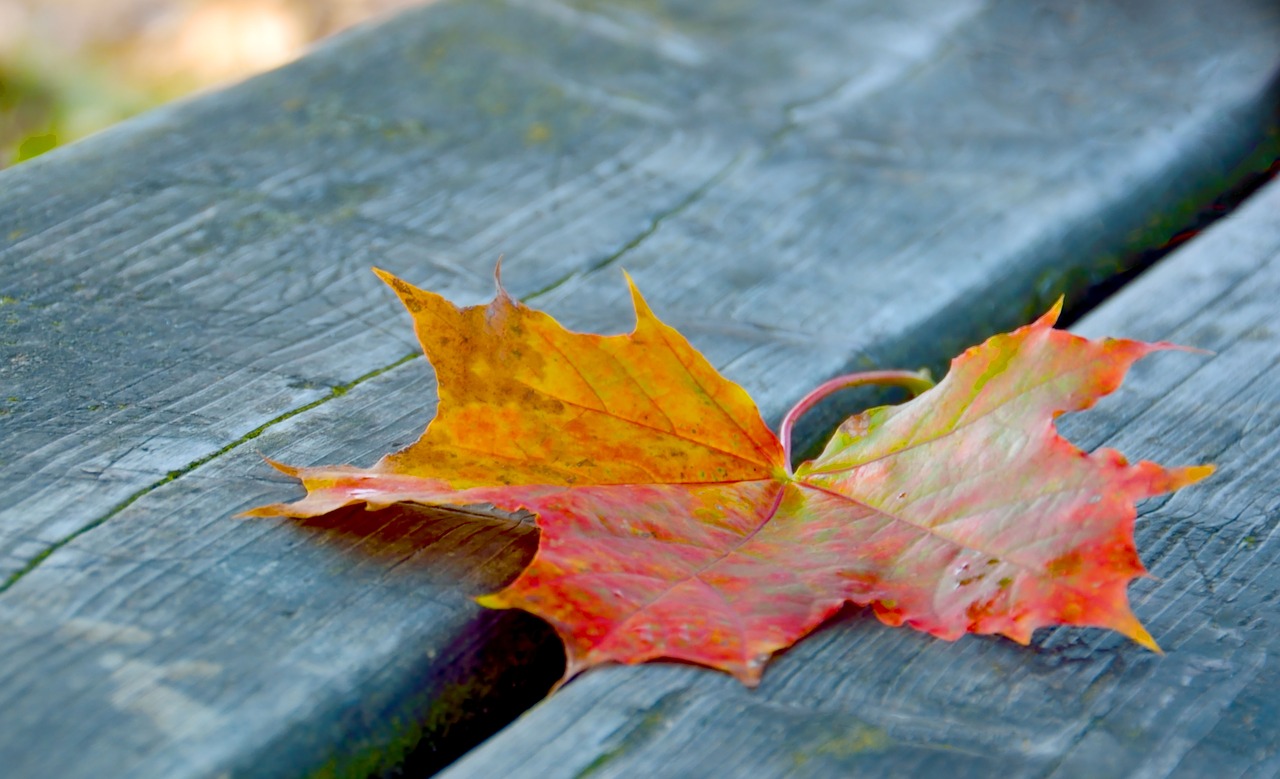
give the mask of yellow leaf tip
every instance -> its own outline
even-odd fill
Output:
[[[628,272],[623,270],[624,276],[628,285],[637,319],[637,323],[649,320],[655,320],[656,318],[639,289],[634,280]]]
[[[263,460],[272,467],[279,471],[284,473],[292,477],[297,478],[301,470],[260,454]]]
[[[1051,327],[1055,326],[1059,319],[1064,305],[1064,296],[1060,295],[1052,306],[1037,320],[1035,324],[1042,327]]]
[[[1190,466],[1167,470],[1168,483],[1160,492],[1172,492],[1204,480],[1216,471],[1216,466],[1209,464],[1194,466]]]
[[[1212,464],[1206,464],[1202,465],[1184,468],[1185,480],[1184,484],[1189,484],[1197,482],[1204,479],[1213,474],[1216,470],[1216,466]]]
[[[420,289],[398,277],[392,273],[376,267],[370,269],[385,283],[395,292],[402,302],[406,301],[411,297],[422,292]]]
[[[1108,626],[1145,648],[1157,654],[1164,654],[1162,650],[1146,628],[1132,612],[1125,608],[1124,613],[1116,614],[1113,622]]]
[[[473,599],[476,603],[486,608],[498,610],[502,610],[510,608],[510,606],[499,592],[478,596]]]
[[[233,515],[233,518],[240,519],[245,519],[278,517],[288,518],[293,516],[290,511],[290,505],[283,503],[276,503],[255,507]]]
[[[1127,633],[1128,637],[1141,646],[1159,655],[1164,655],[1163,651],[1147,630],[1139,623],[1135,621],[1136,625],[1131,631]]]
[[[373,265],[370,269],[379,279],[390,285],[394,286],[393,281],[399,279],[394,274]]]

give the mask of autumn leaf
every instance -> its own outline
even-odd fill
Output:
[[[302,480],[308,494],[298,502],[257,508],[252,516],[312,517],[358,502],[374,508],[402,502],[534,511],[541,534],[536,557],[511,585],[479,601],[490,608],[523,608],[552,624],[567,646],[566,679],[595,664],[673,658],[719,668],[754,686],[770,656],[795,642],[848,602],[869,606],[888,625],[906,624],[950,641],[966,633],[1001,634],[1026,645],[1037,627],[1061,624],[1109,627],[1154,650],[1158,647],[1128,606],[1127,584],[1145,572],[1132,539],[1136,501],[1193,483],[1212,472],[1211,465],[1168,469],[1147,461],[1131,465],[1113,449],[1085,454],[1057,434],[1052,420],[1062,413],[1086,409],[1117,388],[1135,360],[1172,345],[1119,339],[1089,340],[1054,328],[1058,306],[1032,325],[993,338],[955,358],[944,381],[902,405],[872,409],[844,421],[819,457],[791,471],[788,432],[796,416],[837,387],[866,379],[929,385],[918,374],[885,373],[827,383],[803,400],[784,421],[782,439],[769,430],[746,391],[721,376],[677,331],[660,322],[632,284],[637,323],[631,335],[576,334],[500,291],[488,306],[460,307],[377,270],[409,310],[440,387],[438,412],[419,441],[366,469],[344,466],[280,469]]]

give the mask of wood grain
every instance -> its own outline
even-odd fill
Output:
[[[851,0],[814,1],[800,12],[762,0],[741,3],[516,0],[439,4],[345,36],[286,69],[154,113],[0,174],[0,411],[0,657],[0,761],[17,776],[183,776],[375,769],[419,739],[425,767],[446,761],[538,696],[556,675],[554,641],[530,619],[481,612],[467,597],[478,584],[438,573],[459,556],[491,558],[494,581],[529,551],[528,531],[466,521],[452,531],[406,530],[426,548],[288,524],[228,520],[236,510],[293,494],[255,452],[297,463],[368,462],[414,439],[433,411],[429,369],[414,354],[408,322],[366,268],[373,263],[464,303],[487,299],[493,262],[503,252],[508,288],[580,328],[610,332],[630,327],[619,266],[631,271],[657,311],[749,390],[772,420],[814,383],[853,366],[930,364],[1121,267],[1130,250],[1163,241],[1174,223],[1247,169],[1271,127],[1280,43],[1280,12],[1262,0],[1169,9],[1165,3],[964,3],[916,0],[886,10]]]
[[[865,611],[851,610],[777,660],[756,692],[712,672],[673,665],[599,669],[575,681],[445,773],[449,778],[496,776],[515,768],[539,776],[925,776],[1075,777],[1079,776],[1218,777],[1269,776],[1280,770],[1280,713],[1273,694],[1279,681],[1280,627],[1273,618],[1280,585],[1280,493],[1273,475],[1280,466],[1280,333],[1275,324],[1280,290],[1280,183],[1273,183],[1241,210],[1161,263],[1079,323],[1078,332],[1172,341],[1211,350],[1211,355],[1167,353],[1140,362],[1123,388],[1093,411],[1063,419],[1063,433],[1084,447],[1112,446],[1133,457],[1188,464],[1214,462],[1220,470],[1204,484],[1145,504],[1139,517],[1138,546],[1153,575],[1130,589],[1136,610],[1168,654],[1157,656],[1110,632],[1066,628],[1039,631],[1029,650],[1005,640],[969,637],[952,644],[881,625]]]

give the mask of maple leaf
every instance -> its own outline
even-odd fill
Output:
[[[550,622],[567,646],[566,679],[595,664],[672,658],[719,668],[754,686],[768,658],[806,634],[848,602],[869,606],[888,625],[906,624],[947,640],[969,633],[1001,634],[1026,645],[1037,627],[1059,624],[1109,627],[1158,652],[1158,647],[1128,606],[1127,584],[1145,572],[1132,539],[1136,501],[1198,481],[1213,471],[1211,465],[1168,469],[1147,461],[1131,465],[1113,449],[1085,454],[1057,434],[1052,420],[1061,413],[1085,409],[1117,388],[1133,361],[1171,345],[1119,339],[1090,340],[1054,328],[1059,306],[1029,326],[990,339],[956,358],[943,382],[901,405],[870,409],[843,422],[818,458],[790,469],[790,426],[799,414],[838,387],[866,380],[931,385],[916,373],[892,372],[829,381],[801,402],[774,435],[745,391],[723,377],[678,332],[658,320],[629,279],[638,324],[628,336],[570,333],[548,315],[516,302],[501,289],[487,306],[461,308],[375,268],[408,308],[440,388],[437,413],[418,442],[366,469],[344,466],[281,469],[301,480],[309,493],[298,502],[260,507],[249,515],[311,517],[359,502],[375,509],[399,502],[492,506],[535,513],[541,533],[537,554],[516,581],[479,602],[492,608],[522,608]]]

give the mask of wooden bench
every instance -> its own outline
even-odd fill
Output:
[[[959,349],[1117,275],[1234,184],[1275,159],[1280,13],[1261,0],[1196,5],[914,2],[877,10],[838,0],[798,8],[759,0],[739,3],[512,0],[433,5],[342,37],[288,68],[153,113],[0,174],[0,762],[8,776],[365,775],[407,760],[413,772],[442,767],[536,702],[559,674],[557,640],[530,616],[481,610],[469,598],[510,578],[537,543],[530,529],[424,512],[348,515],[312,523],[229,520],[235,511],[297,493],[257,453],[296,463],[368,462],[415,439],[432,412],[432,382],[399,306],[366,268],[374,263],[462,303],[488,299],[498,253],[511,291],[581,330],[621,331],[631,324],[619,267],[631,271],[656,309],[756,398],[771,422],[817,381],[858,366],[939,367]],[[628,775],[913,773],[942,763],[961,773],[1193,772],[1201,764],[1276,772],[1274,629],[1268,617],[1274,500],[1266,470],[1274,440],[1274,335],[1259,320],[1275,284],[1276,196],[1272,189],[1171,263],[1147,274],[1082,327],[1215,348],[1217,358],[1154,357],[1107,412],[1069,422],[1074,438],[1172,462],[1219,461],[1224,471],[1208,485],[1151,506],[1139,544],[1161,580],[1134,586],[1138,612],[1171,653],[1163,659],[1091,630],[1047,631],[1030,650],[987,638],[945,644],[850,613],[780,658],[754,693],[719,675],[669,663],[590,671],[454,768],[456,775]]]

